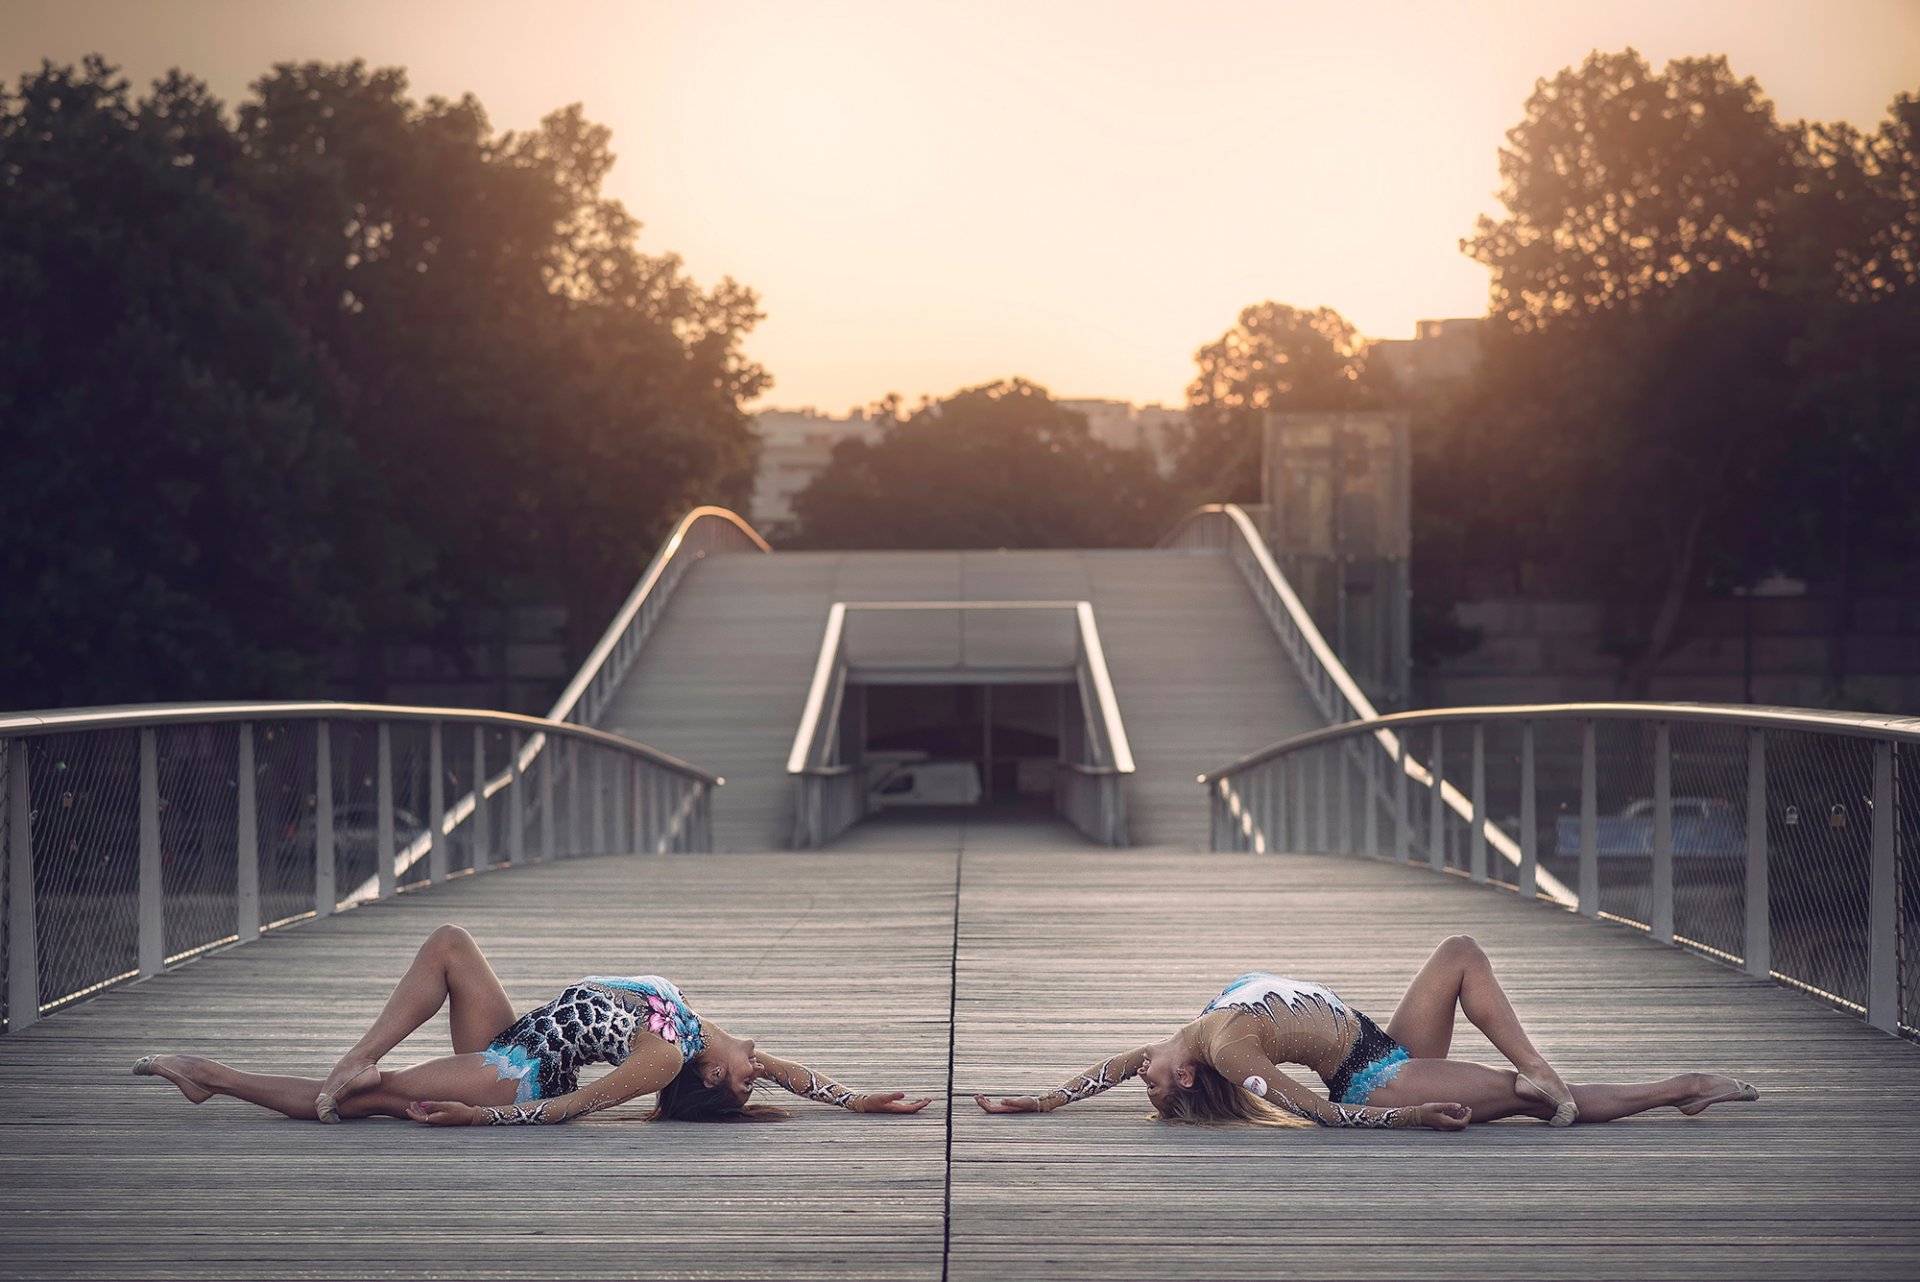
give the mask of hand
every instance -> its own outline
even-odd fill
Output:
[[[983,1095],[975,1095],[975,1102],[985,1111],[991,1114],[1044,1112],[1040,1102],[1036,1097],[1013,1097],[993,1099]]]
[[[931,1102],[931,1098],[922,1098],[909,1101],[904,1098],[904,1092],[866,1093],[859,1099],[856,1111],[863,1113],[878,1113],[909,1114],[918,1112]]]
[[[424,1124],[438,1126],[470,1126],[476,1124],[481,1112],[477,1107],[458,1102],[446,1101],[418,1101],[408,1107],[407,1114],[411,1119]]]
[[[1472,1115],[1470,1107],[1457,1103],[1428,1103],[1417,1106],[1416,1111],[1419,1125],[1441,1131],[1462,1131],[1470,1122]]]

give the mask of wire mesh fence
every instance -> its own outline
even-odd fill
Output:
[[[1,899],[0,1015],[10,1030],[101,989],[277,927],[464,873],[568,854],[709,849],[712,777],[645,747],[596,731],[529,718],[353,705],[223,705],[204,708],[10,718],[0,724],[0,862],[6,873]]]
[[[1351,853],[1396,858],[1545,898],[1792,985],[1888,1030],[1914,1037],[1920,992],[1920,728],[1896,718],[1646,705],[1565,705],[1408,714],[1306,734],[1205,778],[1212,792],[1214,849]]]

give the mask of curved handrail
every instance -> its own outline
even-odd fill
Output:
[[[729,509],[706,504],[688,511],[665,540],[636,585],[548,713],[548,720],[571,721],[581,709],[581,701],[591,689],[603,694],[624,675],[645,635],[631,636],[638,621],[643,633],[650,620],[642,620],[642,613],[679,553],[691,543],[694,530],[703,522],[716,522],[718,535],[735,534],[761,552],[772,552],[770,546],[745,520]],[[583,720],[597,719],[600,706],[586,708]],[[696,558],[720,549],[716,546],[694,549]]]
[[[1781,707],[1675,702],[1591,702],[1548,704],[1468,706],[1406,712],[1339,724],[1288,738],[1198,777],[1200,783],[1211,783],[1284,754],[1325,741],[1394,727],[1458,722],[1579,718],[1683,721],[1902,740],[1920,743],[1920,718]]]

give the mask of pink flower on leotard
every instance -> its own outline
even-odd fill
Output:
[[[671,1004],[654,995],[648,995],[647,999],[650,1009],[648,1017],[648,1029],[672,1044],[679,1038],[674,1009]]]

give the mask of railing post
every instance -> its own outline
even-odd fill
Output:
[[[555,858],[554,775],[560,761],[562,741],[551,732],[544,732],[543,745],[538,761],[540,825],[539,856],[543,861]]]
[[[1324,744],[1308,751],[1315,764],[1316,781],[1315,798],[1316,838],[1314,849],[1315,853],[1326,854],[1332,852],[1330,829],[1331,792],[1329,777],[1329,759]]]
[[[604,753],[596,747],[589,749],[588,758],[591,764],[592,836],[591,853],[598,855],[606,852],[608,848],[607,804]]]
[[[1218,852],[1222,849],[1222,840],[1224,824],[1224,807],[1222,799],[1222,781],[1216,779],[1208,786],[1209,800],[1209,851]]]
[[[1769,978],[1771,974],[1769,857],[1765,732],[1758,729],[1748,730],[1748,754],[1745,847],[1746,860],[1744,953],[1747,973],[1759,978]]]
[[[521,760],[522,742],[520,730],[509,730],[509,764],[510,772],[508,818],[509,827],[508,856],[510,864],[519,865],[525,862],[525,831],[526,814],[524,792],[524,775]]]
[[[1307,752],[1295,752],[1288,757],[1288,770],[1293,786],[1293,812],[1294,818],[1289,846],[1291,852],[1299,853],[1309,849],[1308,809]]]
[[[485,749],[486,727],[478,722],[470,725],[472,766],[471,793],[474,807],[471,818],[472,825],[470,843],[472,851],[471,867],[474,872],[482,871],[494,863],[488,812],[488,802],[485,793],[487,774]]]
[[[582,777],[583,750],[580,740],[570,737],[566,740],[567,772],[568,816],[565,854],[574,855],[582,853],[586,833]]]
[[[31,798],[28,745],[26,739],[14,739],[3,744],[6,779],[8,914],[8,1030],[15,1033],[38,1020],[39,994]]]
[[[1373,736],[1369,734],[1358,739],[1365,763],[1363,787],[1364,807],[1364,842],[1366,855],[1372,859],[1380,856],[1378,814],[1379,762],[1380,748]]]
[[[1429,808],[1428,852],[1430,870],[1441,871],[1446,867],[1446,836],[1444,822],[1443,786],[1444,732],[1440,722],[1432,726],[1431,748],[1429,766],[1431,784]]]
[[[235,913],[237,939],[242,943],[256,940],[261,931],[259,880],[259,835],[257,801],[257,776],[253,722],[241,722],[238,727],[237,741],[236,890]]]
[[[330,724],[322,719],[315,725],[315,847],[314,910],[317,917],[329,916],[334,910],[337,900],[333,802],[333,781]]]
[[[1403,727],[1396,734],[1395,773],[1395,842],[1394,857],[1396,862],[1403,865],[1409,863],[1411,850],[1411,826],[1409,804],[1409,777],[1407,769],[1409,730]]]
[[[138,799],[139,853],[137,898],[138,906],[138,964],[140,977],[158,974],[164,967],[164,919],[162,907],[162,861],[159,827],[156,732],[151,728],[139,730],[139,795]]]
[[[437,720],[429,723],[429,822],[430,828],[429,881],[436,884],[447,880],[449,863],[445,823],[446,815],[444,778],[443,723]]]
[[[1345,740],[1337,739],[1326,745],[1335,779],[1335,784],[1331,800],[1335,807],[1336,839],[1338,852],[1346,857],[1353,854],[1353,829],[1351,803],[1350,773]]]
[[[1874,743],[1869,918],[1869,957],[1866,1017],[1870,1025],[1890,1033],[1897,1033],[1899,1010],[1899,962],[1895,833],[1894,750],[1891,741],[1882,738]]]
[[[376,731],[376,859],[377,899],[384,900],[392,898],[396,892],[395,856],[396,850],[391,729],[389,722],[379,722]]]
[[[1651,888],[1652,896],[1650,928],[1652,937],[1659,942],[1672,943],[1674,934],[1671,763],[1670,724],[1664,720],[1656,723],[1654,772],[1655,804]]]
[[[1471,778],[1472,829],[1469,846],[1469,870],[1471,882],[1483,885],[1487,880],[1487,846],[1485,832],[1487,817],[1485,772],[1485,727],[1483,722],[1475,722],[1472,727]]]
[[[1582,746],[1578,896],[1579,912],[1594,919],[1598,913],[1597,823],[1597,750],[1595,721],[1590,718],[1582,721]]]
[[[1538,833],[1537,816],[1537,791],[1535,745],[1535,723],[1529,720],[1522,723],[1520,820],[1522,860],[1519,875],[1518,893],[1525,899],[1531,900],[1537,897]]]

